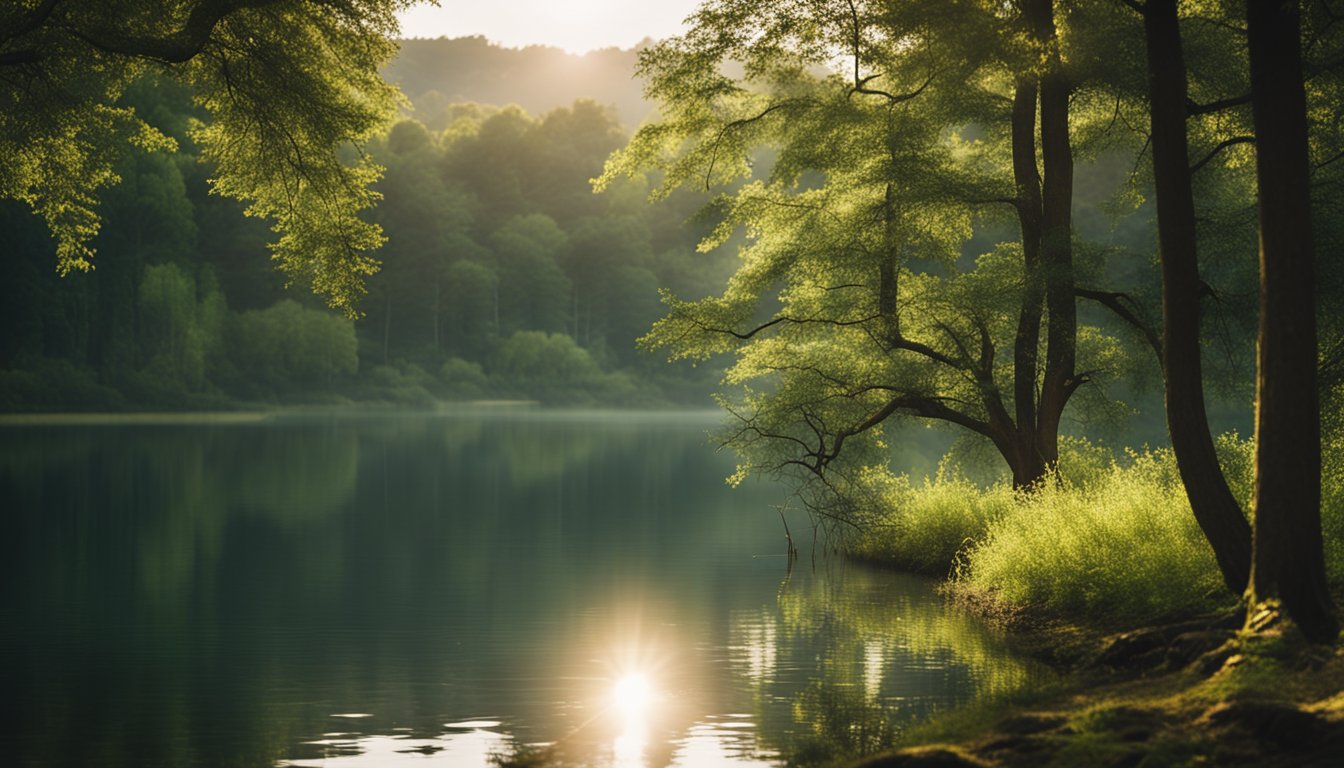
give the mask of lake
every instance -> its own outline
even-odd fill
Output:
[[[32,420],[0,422],[0,579],[0,763],[27,766],[481,766],[507,756],[540,755],[553,764],[593,766],[767,766],[833,752],[878,750],[901,728],[932,713],[1029,685],[1044,672],[1008,653],[990,630],[942,602],[928,581],[860,566],[826,554],[803,514],[787,513],[802,556],[790,565],[779,508],[789,500],[785,488],[765,482],[727,486],[734,460],[712,448],[717,413],[552,412],[524,407],[420,413],[382,412]]]

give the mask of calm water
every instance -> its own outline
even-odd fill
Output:
[[[1011,656],[976,621],[946,609],[923,581],[808,555],[810,529],[799,515],[791,519],[804,556],[789,572],[777,505],[786,495],[772,485],[725,486],[733,462],[707,445],[715,414],[551,413],[523,411],[0,425],[0,765],[482,766],[495,756],[542,750],[557,764],[660,767],[773,765],[831,751],[877,749],[912,718],[1029,683],[1038,672]]]

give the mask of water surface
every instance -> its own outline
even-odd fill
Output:
[[[1038,671],[1013,657],[976,621],[946,608],[925,581],[809,555],[810,527],[797,513],[789,518],[804,555],[790,570],[777,506],[788,497],[769,483],[728,488],[732,459],[714,453],[706,437],[716,414],[477,411],[10,423],[0,427],[0,584],[0,763],[39,766],[485,765],[501,756],[541,752],[556,764],[604,766],[751,766],[880,748],[905,724],[939,710],[1028,684]]]

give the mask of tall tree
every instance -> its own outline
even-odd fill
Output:
[[[1190,103],[1176,0],[1130,1],[1130,5],[1142,14],[1146,40],[1153,172],[1157,202],[1159,253],[1162,276],[1163,332],[1161,350],[1165,387],[1165,409],[1173,450],[1193,513],[1211,545],[1227,587],[1235,594],[1243,593],[1250,575],[1251,530],[1218,462],[1205,408],[1201,342],[1201,302],[1206,292],[1199,273],[1195,207],[1189,158],[1186,120]]]
[[[175,143],[117,100],[136,79],[158,72],[186,83],[211,119],[191,134],[214,167],[214,191],[249,202],[248,213],[272,220],[279,236],[272,248],[280,268],[349,312],[363,289],[362,279],[377,267],[369,252],[383,241],[379,229],[358,217],[377,197],[368,188],[380,171],[366,156],[344,163],[337,150],[365,139],[391,115],[396,91],[377,72],[395,48],[396,13],[409,0],[110,0],[99,4],[36,0],[7,4],[0,12],[0,191],[0,197],[24,201],[45,219],[55,238],[58,271],[91,268],[90,239],[98,232],[97,190],[117,181],[116,162],[132,146],[169,148]]]
[[[1313,253],[1310,210],[1308,142],[1298,3],[1281,0],[1247,0],[1247,33],[1252,89],[1252,109],[1256,132],[1261,285],[1257,378],[1254,553],[1250,589],[1253,604],[1278,597],[1309,640],[1333,643],[1339,632],[1325,577],[1320,515],[1321,465]]]
[[[947,422],[981,435],[994,445],[1021,488],[1040,482],[1058,459],[1058,435],[1064,410],[1081,386],[1100,372],[1090,355],[1111,342],[1102,334],[1078,330],[1072,220],[1074,98],[1088,102],[1071,73],[1053,1],[1024,0],[996,5],[939,2],[790,4],[710,2],[700,8],[687,35],[646,50],[640,62],[652,96],[662,102],[664,120],[644,128],[609,165],[605,179],[651,167],[665,171],[664,191],[683,184],[727,189],[718,207],[724,222],[702,247],[721,245],[741,226],[749,236],[742,267],[722,295],[690,303],[669,296],[670,311],[646,340],[680,358],[737,352],[729,383],[743,385],[744,397],[729,407],[741,422],[732,440],[748,457],[748,471],[794,472],[832,492],[845,473],[880,461],[882,424],[899,416]],[[975,218],[993,217],[995,208],[1016,213],[1019,232],[970,266],[961,254]],[[816,77],[814,72],[843,59],[846,71]],[[743,67],[742,79],[723,74],[730,63]]]

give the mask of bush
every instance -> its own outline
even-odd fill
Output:
[[[586,350],[580,347],[569,335],[536,331],[521,331],[502,341],[493,358],[492,377],[498,384],[547,403],[564,403],[585,402],[591,399],[590,391],[603,379],[603,373]]]
[[[1211,549],[1191,513],[1170,449],[1130,453],[1128,466],[1114,462],[1106,473],[1089,485],[1048,487],[1022,498],[1008,512],[990,523],[983,539],[968,549],[956,572],[958,588],[990,594],[1010,604],[1037,606],[1053,611],[1095,620],[1139,621],[1208,607],[1228,601]]]
[[[1061,481],[1030,493],[1015,493],[1005,481],[982,489],[944,462],[935,476],[918,483],[877,469],[862,475],[857,496],[868,510],[863,533],[845,544],[848,554],[938,576],[952,571],[954,590],[987,595],[1012,606],[1033,606],[1086,619],[1142,621],[1229,602],[1211,550],[1193,517],[1170,449],[1130,451],[1118,462],[1110,452],[1087,441],[1070,439],[1062,442]],[[1344,436],[1327,438],[1322,507],[1328,567],[1333,582],[1344,582]],[[1253,464],[1253,444],[1232,434],[1217,439],[1219,456],[1234,495],[1249,504]]]
[[[266,309],[243,312],[235,318],[233,330],[233,357],[241,374],[276,389],[285,389],[297,385],[309,387],[329,386],[336,377],[353,374],[358,367],[357,344],[353,323],[348,319],[326,311],[306,308],[287,298]]]
[[[126,407],[125,400],[120,393],[98,382],[92,370],[64,359],[52,358],[29,358],[21,361],[15,370],[0,370],[0,412],[90,410],[120,410]]]
[[[891,564],[912,572],[943,576],[948,575],[958,554],[971,543],[983,538],[991,522],[1011,512],[1017,496],[1007,484],[996,485],[986,490],[980,488],[945,462],[934,477],[915,483],[906,476],[894,476],[884,471],[868,470],[860,479],[866,504],[886,512],[871,516],[860,535],[846,544],[846,551],[855,557]]]
[[[358,397],[363,400],[371,400],[399,404],[425,407],[437,405],[437,400],[425,385],[437,387],[437,382],[421,368],[413,364],[400,363],[400,367],[379,365],[367,370],[361,377],[357,389]]]
[[[482,397],[488,389],[487,378],[481,366],[477,363],[453,357],[445,361],[440,368],[438,377],[447,395],[455,399],[470,399]]]

